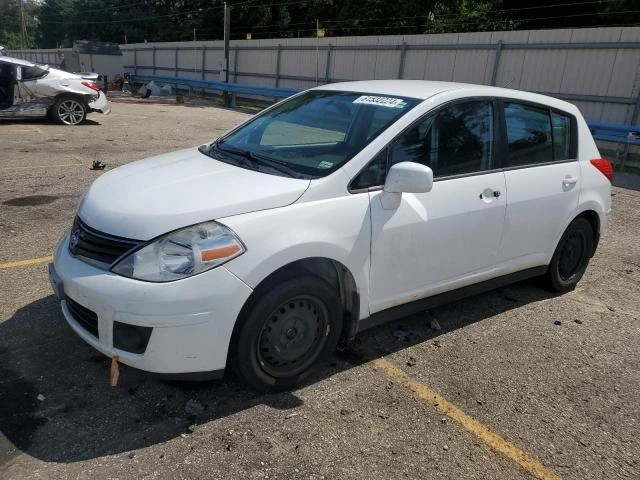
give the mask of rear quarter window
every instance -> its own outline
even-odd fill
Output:
[[[566,160],[572,158],[572,125],[571,118],[568,116],[560,113],[552,112],[551,116],[553,133],[553,142],[554,160]]]
[[[553,158],[553,143],[550,114],[549,109],[512,102],[505,102],[504,107],[508,153],[505,166],[509,167],[552,162]]]

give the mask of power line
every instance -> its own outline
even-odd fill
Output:
[[[594,4],[612,3],[620,0],[591,0],[582,2],[539,5],[530,7],[518,7],[506,9],[501,9],[491,10],[491,13],[515,12],[531,10],[554,8],[568,6],[580,6]],[[301,5],[307,4],[310,0],[288,1],[265,4],[256,4],[259,0],[247,0],[230,4],[230,7],[242,7],[261,8],[278,6]],[[94,9],[74,10],[74,14],[78,15],[87,13],[102,12],[132,7],[149,6],[149,1],[143,1],[141,2],[129,2],[123,5],[118,5]],[[191,10],[190,12],[208,11],[218,9],[224,9],[223,5],[216,6]],[[50,16],[60,17],[68,15],[65,13],[60,13],[56,14],[51,14]],[[409,18],[428,17],[429,15],[422,16],[406,17]],[[48,0],[46,3],[54,2],[56,0]],[[450,14],[446,16],[457,16],[457,14]],[[324,22],[341,22],[338,20]]]

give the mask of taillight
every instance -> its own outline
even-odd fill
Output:
[[[591,164],[595,167],[611,182],[613,178],[613,170],[611,162],[605,159],[599,158],[601,159],[595,159],[591,160]]]
[[[101,91],[100,90],[100,88],[95,82],[91,81],[82,81],[81,84],[97,92]]]

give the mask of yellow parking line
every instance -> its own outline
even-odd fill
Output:
[[[52,261],[53,257],[51,256],[47,256],[45,257],[36,258],[30,259],[10,262],[0,263],[0,269],[5,269],[14,268],[18,267],[44,263]]]
[[[40,127],[32,126],[21,127],[13,126],[8,127],[0,128],[0,133],[18,133],[35,132],[43,135],[44,131]]]
[[[31,169],[48,168],[71,167],[85,166],[81,164],[58,164],[56,165],[47,165],[29,166],[7,167],[0,167],[0,171],[11,170],[26,170]]]
[[[530,456],[507,440],[467,414],[422,383],[412,378],[394,364],[385,359],[381,358],[370,362],[375,366],[381,369],[387,377],[397,382],[415,394],[418,399],[436,408],[441,412],[458,423],[466,430],[484,442],[492,450],[513,461],[525,471],[541,480],[557,480],[561,479],[556,473],[543,465],[536,459]]]
[[[70,154],[71,157],[78,161],[81,166],[90,166],[91,164],[92,163],[88,160],[76,154]]]

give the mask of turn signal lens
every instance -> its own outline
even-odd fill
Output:
[[[100,88],[95,82],[91,81],[82,81],[81,84],[97,92],[101,91],[100,90]]]
[[[201,250],[201,262],[208,262],[223,259],[234,256],[237,253],[241,251],[240,245],[236,244],[232,244],[232,245],[216,247],[205,250]]]
[[[605,159],[599,158],[601,159],[595,159],[591,160],[591,164],[595,167],[611,182],[613,178],[613,170],[611,162]]]

